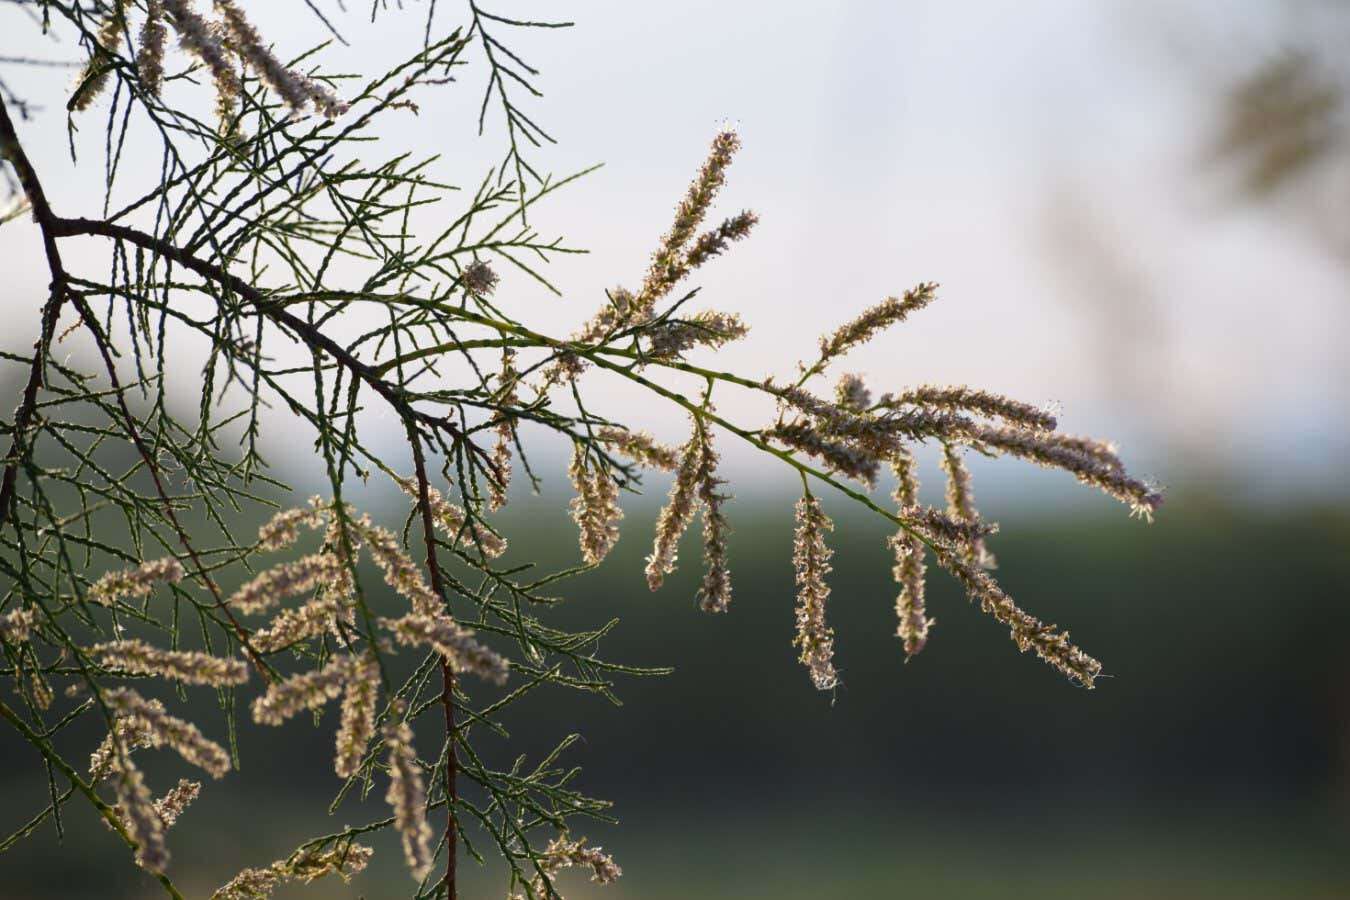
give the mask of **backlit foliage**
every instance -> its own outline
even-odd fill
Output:
[[[993,525],[979,518],[964,453],[1012,457],[1064,470],[1149,518],[1162,498],[1127,472],[1109,443],[1059,434],[1053,414],[984,390],[923,385],[879,394],[851,372],[827,382],[837,361],[938,300],[939,286],[925,281],[842,322],[788,378],[723,371],[696,362],[708,349],[732,347],[753,325],[722,309],[687,310],[693,275],[754,232],[755,213],[712,214],[741,141],[733,131],[718,133],[650,258],[570,336],[549,335],[507,313],[503,298],[522,283],[550,284],[546,262],[576,248],[533,230],[530,210],[581,175],[542,175],[538,151],[551,140],[533,118],[536,72],[508,45],[511,32],[563,24],[517,21],[482,8],[427,4],[426,41],[389,72],[337,79],[288,35],[260,35],[241,0],[47,0],[24,4],[84,54],[67,106],[73,127],[106,129],[106,196],[66,210],[48,202],[46,165],[25,150],[25,133],[37,116],[8,82],[0,96],[0,137],[14,218],[32,216],[52,288],[31,309],[40,331],[32,348],[5,346],[2,359],[22,385],[10,404],[0,492],[0,626],[8,691],[0,712],[50,772],[51,803],[2,845],[11,849],[80,794],[172,897],[171,827],[254,750],[234,730],[236,710],[269,727],[335,705],[334,804],[375,791],[389,802],[389,816],[321,836],[222,885],[217,898],[265,897],[284,882],[351,877],[366,868],[377,832],[394,830],[418,897],[454,896],[460,850],[483,862],[494,848],[515,897],[554,897],[557,872],[579,866],[602,884],[620,877],[614,860],[571,830],[608,806],[580,792],[561,757],[575,737],[499,770],[476,753],[474,734],[501,729],[502,710],[543,687],[611,696],[616,674],[652,674],[597,657],[597,642],[614,624],[572,633],[548,624],[551,585],[604,560],[621,536],[621,494],[651,468],[674,473],[645,570],[653,591],[677,568],[680,537],[701,517],[704,572],[696,601],[705,612],[734,614],[731,557],[736,541],[716,447],[739,441],[801,474],[795,546],[782,551],[797,566],[796,647],[815,687],[829,691],[841,681],[828,609],[832,524],[815,492],[848,496],[895,526],[898,654],[918,655],[934,631],[923,591],[928,558],[950,574],[1026,649],[1086,688],[1102,669],[1061,631],[1019,608],[990,575]],[[545,576],[513,561],[492,513],[539,479],[520,431],[526,423],[568,441],[579,566]],[[502,118],[503,160],[464,197],[439,180],[440,161],[387,154],[374,139],[389,116],[431,115],[442,92],[463,90],[475,70],[487,80],[477,130]],[[288,447],[311,442],[325,495],[274,507],[288,489],[269,474],[264,411],[289,412]],[[690,429],[682,446],[667,447],[600,408],[605,380],[633,382]],[[402,531],[381,525],[348,498],[352,484],[376,479],[400,490],[409,506]],[[126,136],[156,135],[163,153],[157,179],[133,186],[118,180]],[[137,764],[144,749],[168,748],[211,779],[153,786]],[[945,510],[920,504],[914,448],[938,447],[948,485]],[[756,391],[777,406],[772,421],[733,423],[714,404],[729,391]],[[199,726],[174,713],[179,691],[214,690],[222,715]],[[73,722],[95,718],[107,735],[84,766],[62,733]],[[408,216],[430,202],[455,211],[436,233],[413,233]],[[377,407],[397,423],[402,449],[389,454],[364,413]],[[75,240],[96,244],[106,264],[95,275],[62,254]],[[190,337],[209,349],[199,369],[170,361],[170,346]],[[200,404],[186,417],[170,383],[200,379]],[[869,494],[887,468],[897,476],[894,504]],[[13,229],[0,237],[5,255],[27,253]],[[379,579],[398,597],[394,609],[374,596]],[[667,377],[696,378],[700,391],[676,390]],[[56,352],[68,336],[88,353]]]

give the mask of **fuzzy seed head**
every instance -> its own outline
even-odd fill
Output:
[[[160,649],[140,640],[122,640],[97,644],[89,648],[89,653],[107,667],[119,669],[131,674],[152,675],[180,681],[187,684],[204,685],[219,687],[242,684],[248,679],[248,668],[242,660],[222,658],[198,651],[173,651]]]
[[[421,880],[430,871],[433,861],[431,846],[433,835],[425,814],[426,793],[413,744],[412,730],[403,718],[404,709],[401,701],[395,703],[390,718],[383,727],[383,736],[388,753],[389,785],[386,798],[394,813],[394,826],[400,835],[408,866],[414,879]]]
[[[807,494],[797,504],[793,555],[798,591],[794,645],[800,648],[800,661],[807,667],[814,685],[818,690],[831,690],[838,685],[838,676],[833,663],[833,631],[826,622],[826,607],[830,591],[825,578],[831,570],[830,561],[832,552],[824,542],[824,534],[833,529],[832,521],[824,514],[816,497]]]

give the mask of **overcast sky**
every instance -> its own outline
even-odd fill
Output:
[[[561,301],[521,277],[508,276],[500,292],[512,309],[560,335],[594,311],[606,286],[634,284],[717,126],[733,122],[745,141],[720,201],[723,212],[753,207],[763,220],[752,239],[699,274],[700,304],[741,313],[753,327],[734,364],[749,374],[789,373],[822,334],[873,302],[924,279],[942,282],[941,302],[850,360],[880,391],[922,381],[963,382],[1062,406],[1065,429],[1120,437],[1127,455],[1166,483],[1187,477],[1202,453],[1277,490],[1343,472],[1349,426],[1347,270],[1281,206],[1237,203],[1223,178],[1201,165],[1224,90],[1252,66],[1326,32],[1283,14],[1275,2],[968,2],[736,3],[687,1],[676,4],[602,2],[497,4],[506,15],[572,18],[573,29],[524,35],[518,45],[539,69],[546,99],[531,110],[560,143],[535,157],[557,174],[602,161],[606,166],[535,216],[538,227],[593,252],[553,266]],[[443,153],[434,175],[470,187],[499,149],[499,132],[474,137],[470,125],[485,73],[470,66],[457,83],[420,96],[421,115],[394,114],[380,137],[379,152]],[[22,131],[62,214],[97,213],[101,136],[96,124],[80,138],[86,165],[74,171],[68,161],[62,91],[68,75],[0,67],[11,88],[28,83],[47,108]],[[328,67],[370,74],[414,48],[424,25],[424,3],[387,11],[372,27],[364,2],[345,13],[319,0],[353,46],[326,51]],[[11,223],[0,237],[6,350],[22,347],[46,282],[31,225]],[[302,2],[248,3],[284,56],[310,45],[320,33]],[[70,45],[41,46],[21,12],[0,8],[0,55],[72,56]],[[607,383],[613,410],[669,437],[681,430],[679,418]],[[153,172],[158,154],[147,153],[122,174],[129,184]],[[441,0],[435,27],[446,31],[462,15],[458,4]],[[727,396],[721,409],[752,418],[764,409]],[[748,455],[731,453],[730,464],[749,472]]]

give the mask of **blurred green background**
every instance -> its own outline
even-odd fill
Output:
[[[733,503],[735,604],[727,617],[704,616],[694,608],[698,535],[686,535],[684,566],[660,593],[649,595],[641,575],[659,484],[629,510],[624,538],[607,566],[563,585],[559,620],[578,625],[622,619],[600,650],[610,660],[677,667],[670,677],[619,680],[620,709],[597,697],[559,691],[531,696],[509,713],[510,744],[480,733],[482,752],[500,764],[575,731],[585,735],[565,759],[583,767],[581,787],[615,801],[620,827],[575,826],[615,853],[626,874],[617,885],[599,889],[578,876],[563,880],[576,898],[1039,897],[1345,897],[1350,893],[1350,664],[1344,649],[1350,618],[1350,515],[1343,509],[1244,507],[1215,494],[1174,494],[1157,524],[1147,527],[1107,504],[1006,515],[996,545],[1004,584],[1030,610],[1072,627],[1074,638],[1108,665],[1098,690],[1082,691],[1015,647],[940,573],[931,573],[929,604],[939,623],[926,651],[906,665],[894,634],[893,595],[883,524],[838,506],[831,613],[844,685],[833,697],[813,691],[792,650],[791,495],[752,494]],[[242,771],[210,785],[172,832],[173,875],[192,897],[207,893],[243,865],[263,865],[309,836],[379,817],[382,791],[327,818],[335,709],[321,720],[262,730],[241,719]],[[62,897],[154,897],[156,889],[84,807],[67,806],[65,851],[49,824],[5,858],[0,897],[51,897],[51,872],[63,872]],[[557,493],[518,498],[501,519],[515,558],[565,564],[576,558],[572,530]],[[4,827],[15,828],[46,803],[46,788],[26,747],[7,737],[0,744]],[[409,886],[395,840],[381,835],[372,869],[347,886],[327,881],[278,896],[395,897]],[[464,898],[504,896],[501,868],[468,865]],[[96,730],[72,728],[60,744],[76,759],[98,742]],[[209,736],[223,735],[221,712],[198,692],[196,716]],[[153,783],[185,775],[161,752],[148,769]]]

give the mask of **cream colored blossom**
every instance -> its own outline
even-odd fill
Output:
[[[144,597],[149,595],[157,583],[177,583],[184,577],[184,570],[176,559],[170,557],[145,562],[136,567],[107,573],[100,577],[89,590],[88,598],[92,603],[109,604],[124,596]]]
[[[404,710],[401,700],[393,704],[390,718],[383,727],[383,736],[388,753],[389,785],[386,798],[394,813],[394,826],[400,835],[408,866],[414,879],[421,880],[429,872],[433,862],[431,847],[432,832],[425,813],[426,796],[422,776],[412,744],[413,734],[407,722],[403,720]]]
[[[165,830],[171,828],[186,809],[199,794],[202,784],[186,779],[180,779],[177,785],[158,800],[154,801],[154,810],[159,817]]]
[[[830,591],[825,579],[831,570],[830,561],[833,552],[825,544],[824,535],[834,527],[814,496],[807,494],[797,504],[793,555],[798,591],[795,646],[800,647],[800,660],[809,670],[814,686],[820,690],[831,690],[838,685],[838,676],[833,663],[833,631],[826,622],[826,608]]]
[[[236,591],[229,599],[229,604],[245,613],[257,613],[272,608],[284,599],[297,596],[330,585],[340,577],[343,567],[333,553],[320,552],[301,557],[296,560],[279,564],[264,571]]]
[[[195,725],[167,713],[160,701],[147,699],[130,688],[114,688],[104,691],[104,698],[110,708],[120,717],[131,719],[144,726],[146,736],[151,746],[166,746],[176,751],[185,761],[202,769],[215,778],[220,778],[231,768],[229,756],[220,745],[204,737]]]
[[[898,623],[897,636],[901,638],[906,658],[911,658],[923,649],[934,621],[926,616],[926,583],[925,546],[919,538],[908,529],[902,528],[889,541],[895,555],[893,575],[900,587],[895,606]],[[919,486],[914,458],[907,451],[896,457],[893,466],[897,481],[893,497],[899,509],[909,509],[917,505]]]
[[[504,684],[509,674],[509,662],[474,639],[474,631],[460,625],[444,613],[424,614],[415,612],[398,619],[380,618],[380,624],[392,632],[399,643],[407,645],[426,645],[435,649],[451,666],[456,672],[473,674],[497,684]]]
[[[136,844],[136,862],[142,867],[152,872],[162,872],[167,865],[169,856],[164,839],[164,824],[153,802],[149,791],[139,770],[129,762],[118,769],[115,780],[117,802],[116,807],[117,813],[129,836]]]
[[[376,709],[381,681],[379,667],[375,659],[367,657],[354,664],[350,678],[344,690],[340,725],[336,739],[335,772],[339,777],[348,778],[356,774],[374,731]]]
[[[248,680],[248,668],[242,660],[222,658],[198,651],[177,651],[160,649],[140,640],[122,640],[102,643],[90,647],[88,652],[105,666],[133,674],[152,675],[178,680],[188,684],[223,686],[240,684]]]
[[[667,502],[658,515],[652,553],[647,557],[646,576],[649,588],[654,591],[660,588],[665,576],[675,571],[678,543],[696,513],[698,501],[697,492],[703,445],[696,426],[694,432],[681,450],[681,462],[670,490]]]
[[[354,659],[349,656],[338,656],[330,660],[323,668],[295,675],[269,685],[264,694],[255,699],[252,708],[254,721],[260,724],[277,725],[305,710],[317,709],[343,693],[354,669]]]
[[[624,515],[618,504],[618,489],[612,477],[599,464],[588,468],[585,448],[577,443],[568,472],[570,479],[578,494],[569,504],[571,515],[579,530],[579,541],[583,559],[589,565],[597,564],[606,557],[619,538],[619,523]]]

